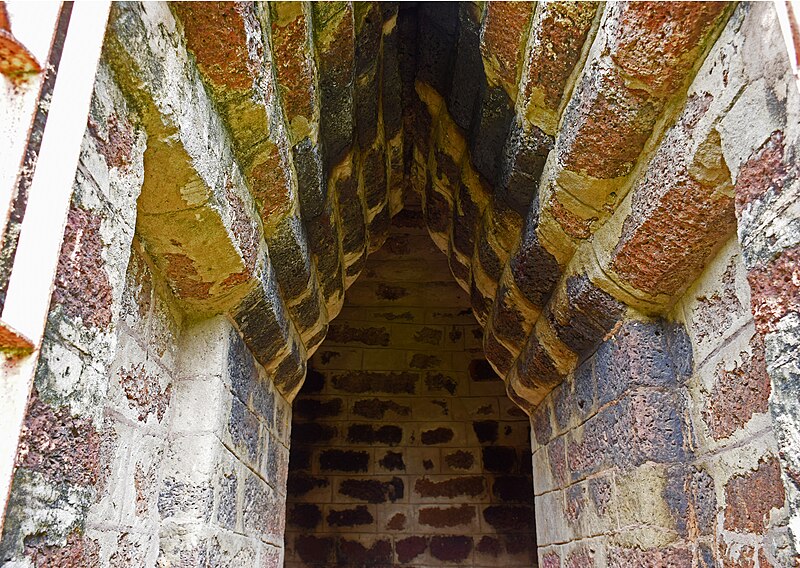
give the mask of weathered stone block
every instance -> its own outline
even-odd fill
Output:
[[[360,501],[365,501],[369,503],[383,503],[389,501],[394,502],[399,500],[403,500],[405,490],[404,481],[398,477],[393,477],[384,481],[382,479],[345,479],[340,482],[338,489],[338,494]]]
[[[625,310],[625,305],[598,287],[585,275],[574,275],[567,278],[564,293],[558,293],[548,307],[547,317],[560,340],[579,355],[584,356],[592,351],[621,318]]]
[[[486,81],[480,50],[480,25],[481,15],[477,5],[465,4],[458,4],[458,32],[453,69],[452,81],[447,99],[447,107],[456,124],[464,130],[469,132],[474,114],[474,110],[481,88]]]
[[[670,335],[679,336],[685,333],[681,328],[665,325],[661,322],[644,323],[631,321],[623,324],[614,335],[614,340],[605,342],[598,348],[594,363],[597,382],[598,403],[603,404],[615,399],[628,389],[638,386],[676,387],[686,379],[687,360],[691,362],[691,353],[679,352],[672,354],[670,347]]]
[[[746,532],[762,534],[769,521],[770,514],[772,509],[784,507],[785,491],[780,476],[780,469],[778,461],[772,456],[760,461],[756,470],[740,475],[734,476],[727,484],[725,488],[725,529],[741,533]]]
[[[589,3],[567,3],[563,4],[549,4],[538,9],[532,19],[530,46],[526,61],[520,95],[525,105],[527,119],[548,133],[555,132],[557,121],[557,112],[562,101],[570,77],[580,58],[582,49],[588,37],[597,7]]]
[[[455,53],[456,38],[455,21],[456,5],[451,5],[438,7],[431,4],[425,6],[420,14],[417,33],[416,74],[417,80],[426,82],[443,95],[447,94],[451,83],[452,63]]]
[[[321,452],[319,458],[321,471],[366,472],[370,459],[370,454],[365,451],[326,450]]]
[[[527,2],[486,5],[481,32],[481,52],[484,60],[484,64],[490,83],[503,86],[513,102],[515,100],[520,76],[520,62],[527,43],[529,27],[535,4]]]
[[[496,185],[499,180],[500,166],[500,157],[514,117],[513,102],[502,87],[488,85],[482,86],[479,102],[477,103],[470,136],[470,157],[477,171],[487,179],[492,185]]]

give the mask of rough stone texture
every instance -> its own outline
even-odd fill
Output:
[[[255,210],[254,198],[247,189],[239,166],[235,161],[231,140],[220,117],[213,109],[197,68],[190,64],[184,40],[175,28],[177,23],[165,5],[127,5],[116,7],[111,23],[106,55],[122,90],[134,99],[150,140],[144,159],[144,177],[138,202],[137,228],[155,261],[178,297],[201,311],[207,306],[234,303],[253,286],[252,278],[263,258],[259,253],[261,237],[252,215]],[[169,65],[151,66],[144,63],[165,44],[177,42],[180,48],[168,51]],[[221,176],[218,162],[197,156],[207,146],[216,147],[215,159],[227,163],[227,176]],[[171,145],[166,142],[171,136],[184,132],[184,144]],[[203,253],[213,246],[222,256],[213,260]],[[175,108],[192,108],[192,113],[177,113]],[[171,226],[177,231],[164,235],[164,226]],[[236,225],[238,229],[234,235],[228,225]]]
[[[48,322],[20,445],[0,551],[8,566],[281,566],[285,515],[291,517],[290,565],[532,565],[531,490],[541,566],[793,566],[800,529],[799,329],[798,94],[772,3],[361,3],[222,3],[206,6],[136,2],[113,6],[74,185]],[[288,479],[290,402],[306,382],[296,413],[292,477]],[[533,431],[533,461],[519,453],[528,439],[527,415]]]
[[[730,531],[739,532],[762,533],[769,524],[770,509],[778,509],[784,506],[785,494],[780,476],[780,469],[777,459],[771,458],[768,462],[760,462],[755,471],[733,477],[726,487],[726,495],[725,528]]]
[[[143,177],[144,137],[134,110],[128,107],[107,66],[100,64],[90,111],[92,127],[84,135],[56,281],[32,392],[18,450],[11,495],[5,517],[0,553],[3,563],[35,562],[37,566],[78,566],[98,563],[97,525],[116,522],[108,510],[100,512],[96,504],[119,488],[112,474],[124,462],[128,444],[146,427],[136,423],[139,413],[131,410],[116,379],[117,361],[132,336],[140,336],[145,346],[150,332],[148,371],[160,376],[162,390],[170,381],[172,366],[170,346],[174,328],[167,298],[170,294],[162,283],[155,287],[146,267],[133,276],[134,264],[130,262],[136,216],[135,203]],[[158,429],[157,418],[150,415],[150,428]],[[134,354],[144,359],[141,347]],[[135,426],[122,426],[130,420]]]
[[[484,68],[488,70],[487,75],[489,82],[502,85],[512,99],[515,99],[520,77],[520,68],[528,35],[528,28],[535,5],[530,2],[518,2],[516,3],[502,3],[487,5],[481,33],[481,53],[484,59]]]
[[[217,554],[225,563],[241,557],[244,549],[254,558],[279,557],[282,546],[289,456],[288,443],[290,412],[289,405],[247,348],[241,337],[225,318],[214,318],[185,329],[181,344],[180,369],[181,377],[175,390],[171,443],[165,452],[162,479],[157,495],[157,511],[161,517],[161,527],[169,527],[169,536],[160,538],[158,562],[169,563],[182,559],[181,545],[189,540],[181,534],[196,539],[206,538],[218,543],[219,551],[212,547],[208,554]],[[205,397],[215,402],[201,412],[194,402]],[[297,511],[289,513],[297,518]]]
[[[85,418],[73,418],[65,407],[55,411],[40,399],[38,392],[34,389],[31,396],[20,443],[18,467],[38,473],[54,481],[86,486],[92,486],[98,482],[100,463],[100,438],[91,421]]]
[[[107,274],[97,260],[101,253],[103,245],[100,233],[101,217],[95,213],[77,208],[71,208],[68,215],[57,274],[53,297],[69,316],[82,319],[88,324],[101,328],[107,327],[111,322],[112,292]]]
[[[758,334],[752,336],[750,348],[752,352],[748,358],[746,352],[741,354],[744,362],[727,371],[721,362],[716,369],[716,380],[708,401],[705,417],[714,438],[719,439],[728,437],[746,424],[755,414],[767,412],[770,390],[770,384],[766,368],[763,341]]]
[[[734,203],[731,194],[730,173],[722,155],[719,132],[712,130],[697,146],[693,154],[686,155],[687,143],[698,138],[692,130],[703,115],[709,103],[709,97],[693,97],[688,102],[676,126],[671,129],[651,162],[638,187],[634,189],[631,205],[632,211],[623,224],[622,236],[612,255],[611,268],[622,278],[637,288],[655,296],[662,294],[668,297],[674,296],[702,270],[721,244],[735,229]]]
[[[597,6],[591,3],[554,3],[540,7],[534,15],[522,82],[520,102],[524,105],[525,118],[549,134],[554,134],[560,109],[569,80],[581,56],[582,50],[589,34]]]
[[[798,370],[796,362],[798,329],[797,306],[798,287],[796,254],[800,240],[798,229],[796,149],[797,145],[797,91],[786,87],[792,81],[785,72],[786,54],[778,48],[783,38],[774,27],[776,13],[759,6],[740,14],[735,27],[731,26],[732,43],[750,52],[752,56],[721,70],[740,94],[736,104],[726,108],[725,128],[720,132],[726,160],[730,163],[736,201],[737,230],[750,290],[750,304],[757,333],[763,337],[767,373],[771,379],[770,409],[789,510],[789,525],[796,555],[800,549],[800,497],[798,449],[800,422],[797,417]],[[764,557],[775,566],[785,562],[787,544],[765,546],[755,557]],[[758,117],[752,128],[736,127],[733,119],[743,113]]]
[[[786,527],[787,505],[777,466],[777,444],[771,430],[767,405],[769,390],[759,337],[753,335],[752,316],[743,309],[729,311],[725,326],[709,337],[706,320],[720,313],[713,305],[730,305],[725,289],[747,299],[746,281],[737,244],[730,240],[712,265],[679,302],[674,313],[683,324],[626,321],[612,330],[597,351],[543,401],[533,414],[535,491],[537,520],[559,509],[546,526],[537,521],[540,565],[558,565],[559,558],[569,566],[689,566],[695,558],[709,566],[724,565],[732,559],[744,558],[743,546],[759,551],[775,565],[790,565],[791,550]]]
[[[567,169],[597,178],[608,179],[627,175],[651,132],[667,97],[675,93],[685,80],[709,30],[725,7],[723,3],[705,2],[698,11],[678,4],[628,4],[619,6],[619,11],[606,16],[604,28],[609,56],[617,68],[607,67],[599,61],[593,62],[582,78],[567,115],[571,127],[565,132],[564,145],[559,145],[559,159]]]

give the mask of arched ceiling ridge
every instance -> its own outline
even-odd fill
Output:
[[[123,90],[138,102],[148,135],[149,169],[140,200],[137,231],[187,313],[230,313],[246,342],[290,399],[302,383],[306,360],[317,348],[370,253],[379,249],[408,196],[418,193],[429,234],[448,259],[454,278],[470,295],[475,316],[485,328],[484,352],[506,382],[511,397],[529,411],[632,310],[645,315],[663,315],[736,229],[732,177],[717,124],[728,108],[703,87],[722,72],[707,61],[734,8],[728,3],[681,4],[511,3],[272,3],[212,4],[200,10],[182,2],[165,6],[116,5],[105,56]],[[162,67],[151,64],[160,49],[171,53]],[[182,218],[190,207],[200,207],[201,219]]]

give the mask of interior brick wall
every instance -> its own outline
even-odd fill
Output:
[[[420,211],[412,207],[395,218],[385,246],[370,257],[359,280],[347,293],[344,307],[310,365],[306,382],[294,404],[287,510],[286,566],[440,566],[448,562],[464,566],[530,566],[535,560],[535,550],[529,423],[526,415],[507,398],[504,384],[483,358],[481,328],[473,318],[466,293],[452,280],[446,259],[427,236]]]

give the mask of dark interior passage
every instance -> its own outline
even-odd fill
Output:
[[[506,396],[504,384],[483,357],[481,328],[473,318],[466,293],[452,280],[447,261],[428,236],[420,211],[412,205],[395,218],[385,246],[370,256],[358,281],[348,290],[344,308],[310,363],[305,386],[294,403],[288,485],[285,566],[530,566],[536,563],[529,420]]]

